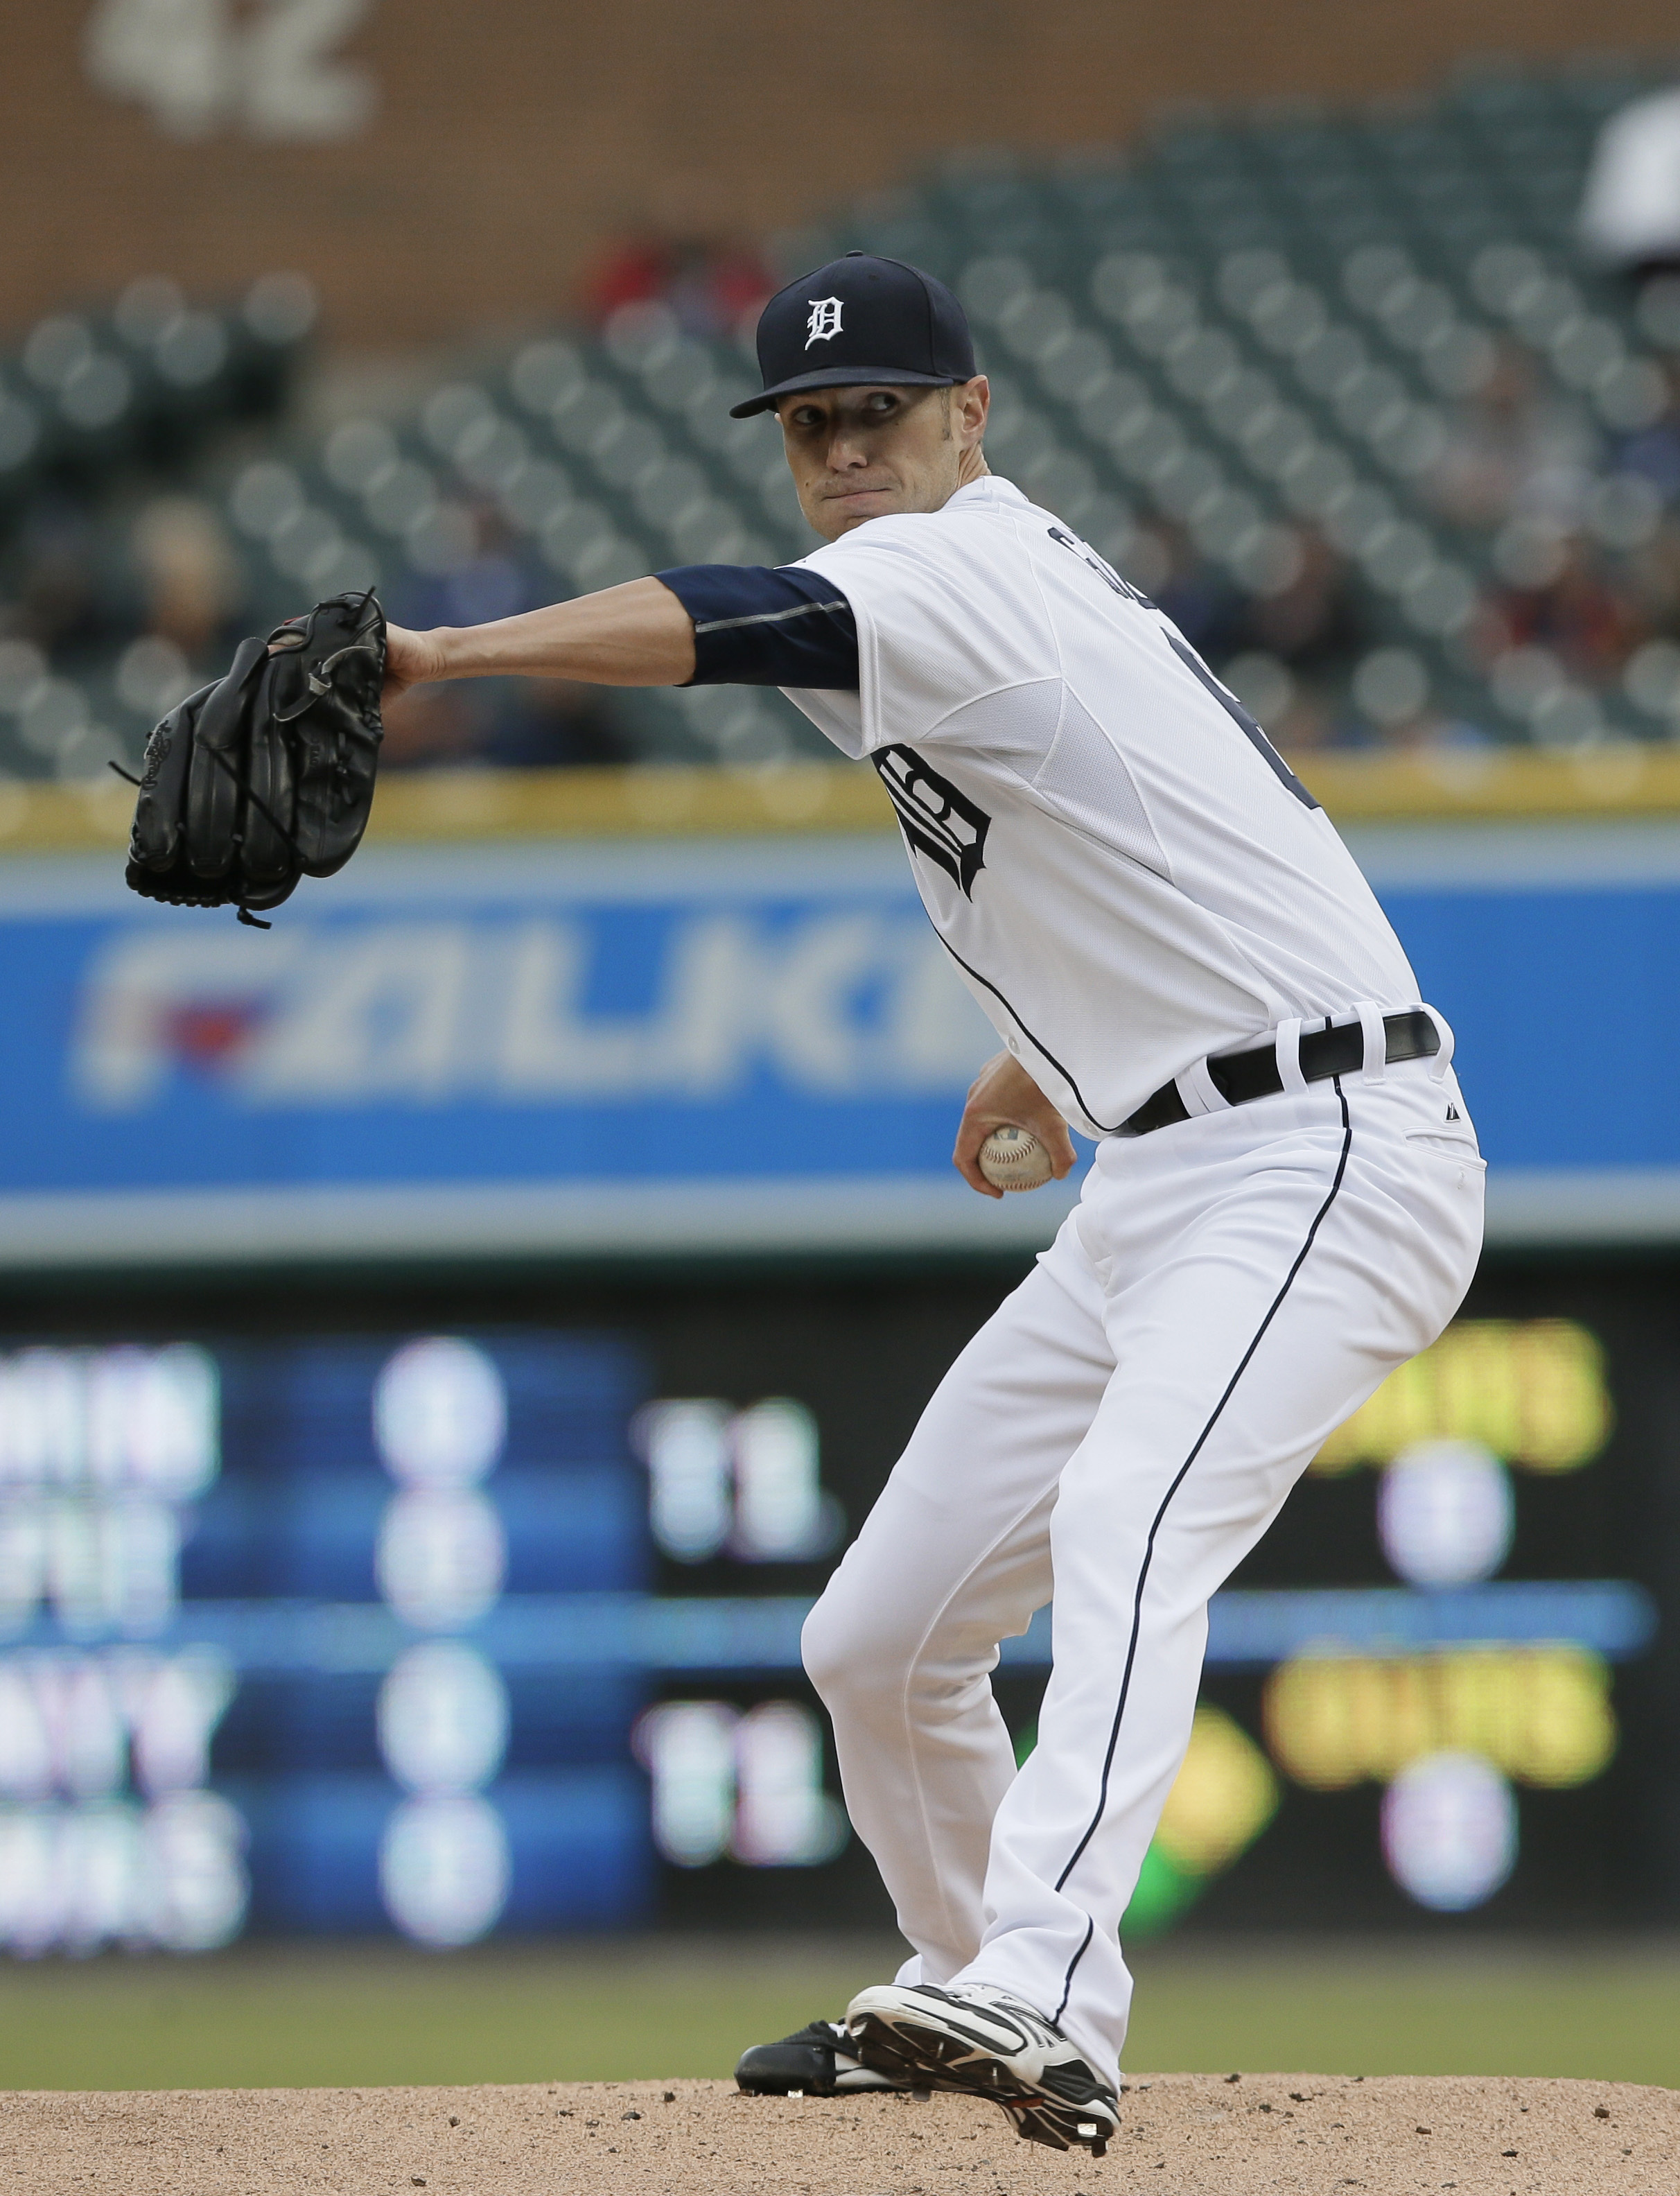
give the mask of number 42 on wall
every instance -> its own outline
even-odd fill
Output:
[[[332,141],[355,136],[370,121],[378,101],[374,79],[365,66],[336,57],[337,50],[368,15],[372,0],[98,0],[84,30],[84,60],[90,80],[104,92],[145,105],[160,130],[175,138],[196,139],[225,130],[268,141]]]

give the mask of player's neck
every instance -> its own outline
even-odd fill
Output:
[[[990,468],[980,453],[977,450],[967,454],[960,463],[957,481],[945,501],[967,487],[984,478],[990,477]],[[934,508],[944,508],[942,504]]]

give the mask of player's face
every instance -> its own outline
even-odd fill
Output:
[[[880,385],[814,390],[784,398],[777,407],[787,457],[805,517],[821,535],[832,541],[867,520],[889,513],[937,511],[959,487],[985,471],[980,445],[989,401],[989,387],[983,376],[951,390]]]

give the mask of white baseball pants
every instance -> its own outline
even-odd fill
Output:
[[[1033,1272],[966,1348],[928,1405],[904,1456],[805,1627],[805,1666],[832,1716],[849,1815],[879,1864],[913,1952],[901,1982],[982,1981],[1007,1988],[1059,2023],[1100,2074],[1117,2080],[1132,1991],[1117,1928],[1188,1742],[1204,1649],[1208,1598],[1256,1542],[1321,1443],[1394,1367],[1432,1342],[1463,1299],[1481,1248],[1483,1170],[1454,1075],[1439,1060],[1418,1060],[1327,1081],[1100,1147],[1080,1204]],[[1054,1656],[1035,1751],[1019,1772],[989,1682],[1001,1638],[1019,1633],[1054,1595]]]

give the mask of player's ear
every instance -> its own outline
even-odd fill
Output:
[[[959,420],[961,439],[967,442],[978,443],[982,436],[990,407],[990,384],[985,375],[977,375],[965,384],[958,384],[952,394]]]

